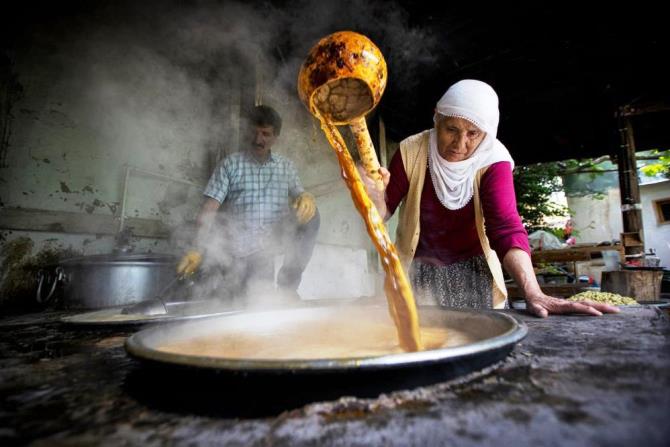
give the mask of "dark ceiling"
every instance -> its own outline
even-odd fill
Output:
[[[389,136],[397,140],[431,126],[433,106],[449,85],[461,79],[472,78],[489,82],[499,94],[501,113],[499,137],[510,150],[519,164],[603,155],[616,152],[619,145],[615,115],[617,108],[629,104],[663,106],[670,105],[667,62],[670,52],[667,16],[657,8],[646,7],[639,2],[587,11],[579,3],[544,6],[486,7],[482,4],[427,6],[411,1],[381,2],[344,1],[318,15],[323,3],[304,0],[299,2],[276,1],[254,4],[254,13],[261,17],[281,18],[275,29],[277,35],[274,44],[284,63],[297,65],[289,68],[297,73],[299,57],[286,57],[304,54],[318,37],[343,28],[349,28],[366,34],[380,46],[389,64],[389,85],[377,112],[384,118]],[[63,1],[53,2],[28,1],[19,4],[19,11],[5,27],[3,39],[17,33],[29,34],[30,26],[66,20],[71,15],[96,18],[103,7],[106,14],[113,10],[125,24],[124,11],[116,2]],[[670,111],[635,116],[634,123],[638,150],[670,147]],[[227,2],[193,1],[170,2],[173,11],[185,11],[191,8],[219,7]],[[166,9],[161,2],[151,2],[149,10],[161,15]],[[412,39],[401,41],[390,23],[402,25],[402,35]],[[333,14],[334,8],[347,8],[349,13]],[[299,11],[310,6],[315,10],[309,14]],[[357,15],[356,7],[362,8],[367,16]]]
[[[488,82],[497,90],[500,99],[501,119],[499,137],[519,162],[526,163],[603,155],[616,152],[619,144],[615,114],[618,107],[629,104],[670,106],[668,60],[670,53],[667,16],[656,9],[649,9],[640,4],[605,8],[598,11],[588,11],[569,5],[521,7],[514,9],[486,10],[437,14],[413,8],[412,2],[407,2],[411,20],[425,29],[434,30],[445,43],[443,52],[434,66],[416,72],[423,87],[413,95],[393,95],[396,86],[391,85],[382,105],[382,113],[394,135],[412,133],[425,127],[425,118],[448,85],[460,79],[471,78]],[[633,118],[638,150],[670,147],[670,108],[666,111],[641,115]]]

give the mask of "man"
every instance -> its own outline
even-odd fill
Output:
[[[297,291],[304,270],[312,254],[320,221],[314,198],[309,192],[305,193],[292,161],[271,151],[280,133],[282,122],[278,113],[269,106],[256,106],[249,114],[250,132],[247,149],[226,157],[214,171],[204,192],[205,200],[196,221],[197,226],[196,249],[187,253],[178,265],[177,273],[189,275],[197,270],[203,259],[202,251],[206,248],[209,262],[222,268],[224,289],[235,297],[245,295],[258,284],[274,287],[274,258],[276,254],[284,254],[283,264],[278,274],[277,285],[284,294],[298,299]]]

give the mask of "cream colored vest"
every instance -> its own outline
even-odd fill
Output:
[[[419,239],[420,227],[419,221],[420,209],[420,200],[427,167],[429,139],[429,132],[428,130],[407,138],[400,143],[400,149],[404,167],[409,181],[409,191],[401,203],[396,238],[396,246],[403,266],[407,271],[415,254]],[[493,300],[493,308],[504,308],[507,295],[501,264],[495,252],[491,249],[485,231],[485,225],[483,211],[479,195],[479,184],[482,176],[488,167],[479,170],[475,178],[473,201],[475,213],[475,222],[481,246],[494,281]]]

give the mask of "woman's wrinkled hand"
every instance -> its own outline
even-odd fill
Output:
[[[526,310],[539,317],[545,318],[550,314],[582,314],[596,316],[600,316],[604,313],[617,313],[621,310],[615,306],[591,301],[584,301],[576,302],[552,297],[545,294],[537,294],[537,295],[526,297]]]
[[[361,165],[357,165],[358,170],[369,197],[377,207],[379,209],[381,204],[385,199],[385,190],[389,183],[390,179],[390,173],[387,168],[383,167],[379,168],[379,173],[381,176],[383,185],[383,189],[379,189],[377,181],[370,175],[367,172]]]

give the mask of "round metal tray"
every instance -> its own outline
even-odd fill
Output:
[[[109,327],[126,326],[138,326],[150,324],[160,324],[194,320],[231,314],[237,312],[236,310],[224,309],[216,303],[204,301],[187,301],[181,302],[167,303],[168,313],[156,315],[132,314],[122,314],[122,310],[127,306],[122,306],[64,316],[59,319],[63,323],[75,326]]]
[[[360,357],[321,358],[317,359],[301,358],[282,359],[262,358],[253,359],[187,355],[166,351],[163,346],[210,334],[214,331],[239,331],[240,336],[266,337],[262,342],[272,346],[277,340],[271,325],[288,324],[309,319],[313,326],[319,327],[319,321],[331,321],[339,315],[346,315],[346,320],[342,322],[343,330],[365,320],[376,318],[389,318],[386,306],[357,306],[344,308],[333,307],[299,308],[266,312],[245,312],[210,318],[205,321],[188,322],[147,329],[129,337],[126,342],[126,350],[131,356],[150,363],[229,372],[285,374],[331,372],[347,372],[414,367],[433,364],[443,364],[456,361],[466,365],[462,370],[467,373],[468,359],[479,359],[472,363],[478,369],[482,367],[481,359],[490,359],[491,363],[505,356],[527,333],[527,327],[510,315],[493,311],[451,309],[425,307],[418,309],[422,327],[441,327],[466,333],[472,342],[454,346],[416,352]],[[305,340],[320,336],[318,333],[304,333]],[[362,319],[351,318],[352,312]],[[268,328],[258,322],[268,322]]]

